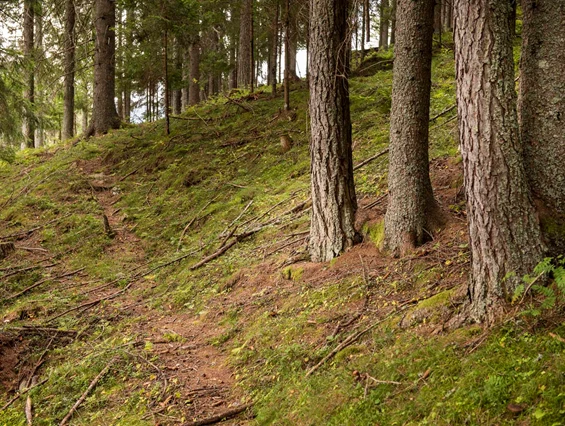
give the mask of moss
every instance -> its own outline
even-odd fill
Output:
[[[363,227],[362,232],[364,236],[369,238],[378,248],[382,248],[384,241],[384,219],[374,223],[366,223]]]
[[[285,267],[281,272],[283,278],[287,280],[298,281],[300,280],[304,271],[304,268],[298,267],[299,268],[291,267]]]

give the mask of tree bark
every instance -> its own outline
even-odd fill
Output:
[[[477,320],[491,322],[497,318],[521,281],[522,276],[531,272],[542,258],[544,249],[537,220],[527,184],[517,119],[512,42],[509,17],[511,10],[508,0],[456,0],[455,51],[460,142],[463,160],[472,264],[469,291],[471,316]]]
[[[271,87],[273,96],[275,96],[277,91],[277,60],[278,42],[279,20],[279,11],[280,9],[279,0],[275,0],[275,10],[273,14],[273,17],[269,34],[269,45],[270,49],[269,52],[268,75],[268,83]]]
[[[133,33],[132,29],[127,27],[133,25],[134,13],[132,5],[127,5],[126,12],[126,28],[125,33],[126,45],[125,54],[126,62],[123,70],[125,79],[124,83],[124,118],[126,122],[131,122],[131,89],[132,85],[131,78],[131,74],[128,67],[131,67],[132,56],[131,52],[133,43]]]
[[[285,54],[284,79],[283,83],[284,89],[284,111],[290,111],[290,57],[289,53],[290,45],[289,35],[290,27],[290,0],[285,0],[285,24],[284,28]]]
[[[190,74],[189,97],[189,105],[192,106],[198,104],[200,101],[200,86],[199,88],[200,80],[200,45],[199,40],[196,40],[191,43],[190,48]]]
[[[94,19],[96,33],[94,65],[94,97],[91,127],[87,135],[101,135],[107,133],[110,128],[118,128],[120,124],[120,120],[116,110],[115,101],[115,27],[116,23],[115,12],[115,2],[111,0],[95,0]]]
[[[65,43],[64,66],[65,77],[64,78],[64,103],[63,120],[62,139],[68,139],[74,137],[74,98],[75,84],[74,79],[75,75],[75,9],[74,0],[66,0],[65,5]]]
[[[390,43],[391,45],[395,45],[396,41],[396,16],[397,4],[397,0],[392,0],[391,11],[391,28]]]
[[[253,54],[252,50],[253,42],[253,0],[243,0],[240,18],[240,34],[239,43],[238,66],[237,79],[238,77],[238,86],[244,88],[251,88],[253,80]]]
[[[309,249],[313,261],[329,261],[354,244],[356,233],[354,227],[355,214],[357,207],[353,175],[351,127],[348,80],[350,56],[350,38],[348,34],[348,3],[340,0],[312,0],[310,11],[310,36],[309,75],[310,99],[309,108],[311,119],[311,175],[312,209]]]
[[[389,23],[390,17],[389,4],[389,0],[381,0],[380,7],[380,28],[379,49],[387,50],[389,45]]]
[[[24,98],[27,103],[26,110],[23,121],[22,129],[24,140],[22,143],[22,148],[35,148],[35,119],[33,110],[35,105],[35,69],[34,40],[35,0],[24,0],[23,42],[24,52],[25,80]]]
[[[183,58],[182,47],[178,38],[175,38],[174,43],[174,55],[175,73],[177,77],[177,86],[173,92],[173,100],[172,105],[173,113],[177,115],[181,113],[182,109],[182,97],[183,95],[181,87],[178,86],[178,79],[183,77]]]
[[[388,182],[389,203],[385,218],[385,247],[392,251],[394,255],[404,255],[429,239],[441,222],[439,208],[434,198],[429,172],[428,140],[431,80],[432,48],[434,25],[434,0],[397,0],[398,23],[397,28],[393,79]]]
[[[562,254],[565,250],[565,169],[562,162],[565,157],[565,133],[564,129],[565,111],[565,9],[560,2],[545,0],[522,0],[523,18],[523,38],[520,87],[520,111],[521,129],[525,152],[525,160],[529,181],[542,223],[542,231],[547,241],[552,255]]]

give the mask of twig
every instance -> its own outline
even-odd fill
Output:
[[[365,210],[367,210],[372,208],[381,203],[388,195],[389,194],[384,194],[376,199],[376,200],[367,205],[362,208]]]
[[[56,277],[43,279],[27,287],[21,291],[15,294],[9,296],[4,299],[6,301],[14,299],[41,285],[46,282],[58,280],[62,278],[76,274],[87,268],[82,266],[82,268]]]
[[[119,179],[120,182],[124,181],[127,178],[137,172],[140,168],[141,167],[138,167],[128,173]]]
[[[237,238],[235,239],[229,243],[224,245],[218,250],[214,253],[206,257],[189,268],[192,271],[197,269],[201,267],[220,256],[223,254],[236,244],[238,243],[238,239]]]
[[[367,379],[371,379],[374,382],[378,384],[387,384],[402,385],[402,383],[401,382],[385,380],[379,380],[373,377],[366,373],[365,375]]]
[[[60,423],[59,426],[65,426],[71,418],[74,413],[87,397],[90,392],[96,385],[100,380],[103,377],[107,374],[113,364],[117,361],[118,357],[115,357],[110,360],[99,374],[93,379],[88,387],[85,391],[72,407],[67,414]]]
[[[19,250],[30,251],[36,251],[47,252],[49,251],[43,248],[26,247],[20,246],[16,246],[15,248]]]
[[[231,418],[251,408],[253,404],[245,404],[243,406],[231,409],[217,415],[201,420],[185,423],[181,426],[203,426],[215,424]]]
[[[429,131],[431,131],[444,126],[449,123],[458,118],[458,116],[456,115],[454,116],[440,124],[434,126],[429,129]]]
[[[61,217],[57,218],[56,218],[43,224],[25,231],[23,231],[16,233],[4,236],[0,236],[0,240],[12,239],[13,238],[19,239],[19,237],[29,236],[30,235],[36,231],[41,229],[51,224],[59,221],[71,215],[71,213],[66,214]]]
[[[26,418],[27,424],[28,426],[32,426],[32,422],[33,418],[32,413],[32,401],[30,396],[28,395],[26,400],[25,411]]]
[[[386,154],[390,151],[389,150],[388,148],[379,153],[362,161],[362,162],[353,167],[353,171],[354,171],[377,159]]]
[[[253,200],[251,200],[245,207],[241,212],[224,230],[220,235],[221,236],[225,235],[232,226],[241,218],[253,203]]]
[[[226,104],[228,103],[232,103],[243,109],[248,112],[253,112],[253,110],[249,107],[241,103],[236,101],[233,99],[228,97],[227,100]]]
[[[198,212],[192,219],[185,227],[182,232],[179,238],[179,241],[177,247],[177,252],[179,251],[182,243],[182,241],[186,232],[198,218],[200,214],[218,198],[218,195],[211,200],[203,207],[198,211]]]
[[[15,331],[31,333],[38,332],[51,332],[65,334],[77,334],[78,332],[74,330],[64,330],[56,328],[44,327],[24,326],[22,327],[11,327],[4,330],[7,331]]]
[[[27,393],[33,389],[40,386],[48,381],[48,379],[47,378],[32,386],[21,391],[17,394],[0,409],[0,411],[3,411],[10,407],[19,397]]]
[[[447,108],[435,116],[431,118],[430,118],[429,122],[432,122],[436,120],[456,108],[457,105],[456,104]]]
[[[356,341],[365,334],[373,329],[385,321],[392,316],[407,308],[402,309],[397,309],[391,312],[382,319],[372,324],[364,329],[350,335],[340,344],[335,348],[319,362],[306,373],[306,377],[310,376],[313,373],[318,369],[325,363],[339,352]]]
[[[520,304],[522,304],[526,295],[531,288],[545,273],[546,272],[542,272],[533,280],[532,281],[525,290],[522,297],[520,301]]]

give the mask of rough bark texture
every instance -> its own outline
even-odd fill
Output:
[[[95,0],[94,20],[96,32],[94,66],[94,96],[91,128],[88,133],[98,135],[107,133],[109,129],[119,127],[120,121],[116,109],[114,97],[115,95],[115,33],[114,29],[116,25],[115,12],[115,2],[111,0]]]
[[[311,175],[312,209],[309,250],[313,261],[328,261],[337,256],[353,244],[355,237],[354,221],[357,208],[353,175],[351,136],[351,126],[348,89],[348,81],[350,50],[350,40],[347,34],[348,2],[337,0],[312,0],[310,11],[310,41],[309,72],[311,131]]]
[[[129,65],[130,67],[132,56],[131,51],[131,47],[129,47],[133,45],[133,32],[131,28],[128,28],[132,23],[134,19],[134,13],[133,9],[131,5],[128,5],[126,12],[126,21],[128,25],[126,25],[126,43],[128,47],[125,51],[126,63],[124,69],[125,80],[124,83],[124,117],[126,122],[130,122],[131,118],[131,88],[132,84],[131,80],[131,76],[128,70]]]
[[[396,41],[396,18],[397,0],[392,0],[391,5],[391,26],[390,43],[391,45],[395,45]]]
[[[457,0],[455,4],[456,26],[455,34],[458,106],[460,139],[464,170],[472,264],[469,292],[471,303],[471,314],[474,319],[492,321],[497,317],[525,274],[530,273],[542,257],[544,249],[537,220],[527,185],[517,118],[512,45],[509,16],[511,9],[509,0],[478,0],[472,4],[467,0]]]
[[[251,88],[253,79],[253,56],[252,49],[253,27],[253,0],[243,0],[240,18],[239,52],[238,57],[238,70],[237,74],[238,82],[238,86],[244,88]]]
[[[271,86],[273,95],[276,95],[277,75],[277,61],[278,43],[279,21],[279,12],[280,8],[279,4],[279,0],[276,0],[275,4],[275,8],[269,34],[269,52],[268,75],[268,84]]]
[[[200,81],[200,45],[199,41],[194,41],[190,46],[190,74],[189,97],[189,105],[197,105],[200,101],[200,89],[199,85]]]
[[[428,141],[431,80],[432,44],[434,25],[434,0],[397,0],[398,19],[397,23],[392,98],[388,183],[389,193],[389,203],[385,219],[385,246],[396,255],[404,255],[430,238],[439,223],[439,209],[434,198],[429,173]]]
[[[379,49],[388,49],[389,43],[389,23],[390,17],[389,4],[389,0],[381,0],[380,7],[380,28]]]
[[[563,3],[549,0],[522,0],[523,18],[523,40],[520,87],[520,111],[521,129],[525,152],[525,161],[531,188],[542,222],[542,230],[553,255],[562,254],[565,250],[565,168],[563,164],[565,157],[565,7]]]
[[[24,117],[22,129],[24,140],[22,144],[22,148],[35,148],[35,119],[33,113],[33,109],[35,102],[35,75],[34,52],[34,21],[35,17],[34,8],[34,0],[24,0],[23,44],[24,48],[25,76],[25,82],[24,97],[28,104],[28,109]]]
[[[284,93],[284,111],[290,111],[290,55],[288,54],[289,50],[290,42],[290,35],[289,37],[290,29],[290,0],[285,0],[285,24],[284,28],[285,54],[284,79],[283,85]]]
[[[181,78],[183,71],[183,59],[182,48],[178,38],[175,38],[174,47],[174,58],[175,74],[177,78]],[[173,90],[172,99],[172,107],[173,113],[177,115],[181,113],[182,107],[182,90],[177,81],[177,87]]]
[[[75,66],[75,11],[74,0],[66,0],[65,7],[65,44],[64,67],[65,76],[64,79],[64,107],[63,118],[62,139],[68,139],[74,137],[74,96],[75,84],[74,80]]]

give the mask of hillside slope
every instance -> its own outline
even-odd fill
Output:
[[[129,127],[100,138],[19,154],[14,164],[0,165],[0,242],[15,244],[0,261],[0,312],[4,323],[0,332],[0,387],[5,405],[0,413],[0,425],[25,425],[25,403],[29,394],[36,425],[59,424],[91,384],[95,384],[72,415],[69,425],[120,425],[185,424],[235,410],[232,424],[335,425],[497,424],[558,425],[565,416],[565,331],[558,308],[534,316],[523,313],[536,303],[528,294],[500,327],[487,331],[476,325],[459,326],[457,312],[464,300],[469,261],[461,175],[455,140],[453,65],[449,50],[435,57],[431,131],[432,175],[435,191],[449,222],[437,238],[406,258],[393,259],[379,250],[386,199],[386,155],[357,169],[355,178],[360,202],[358,225],[366,240],[330,264],[314,264],[307,261],[309,169],[306,89],[298,83],[292,92],[293,114],[281,113],[282,100],[267,93],[210,101],[172,120],[172,135],[164,137],[162,121]],[[351,80],[355,164],[386,149],[392,72],[383,69],[371,76]],[[281,152],[279,136],[289,134],[295,142],[291,151]],[[16,390],[37,385],[19,398]]]

